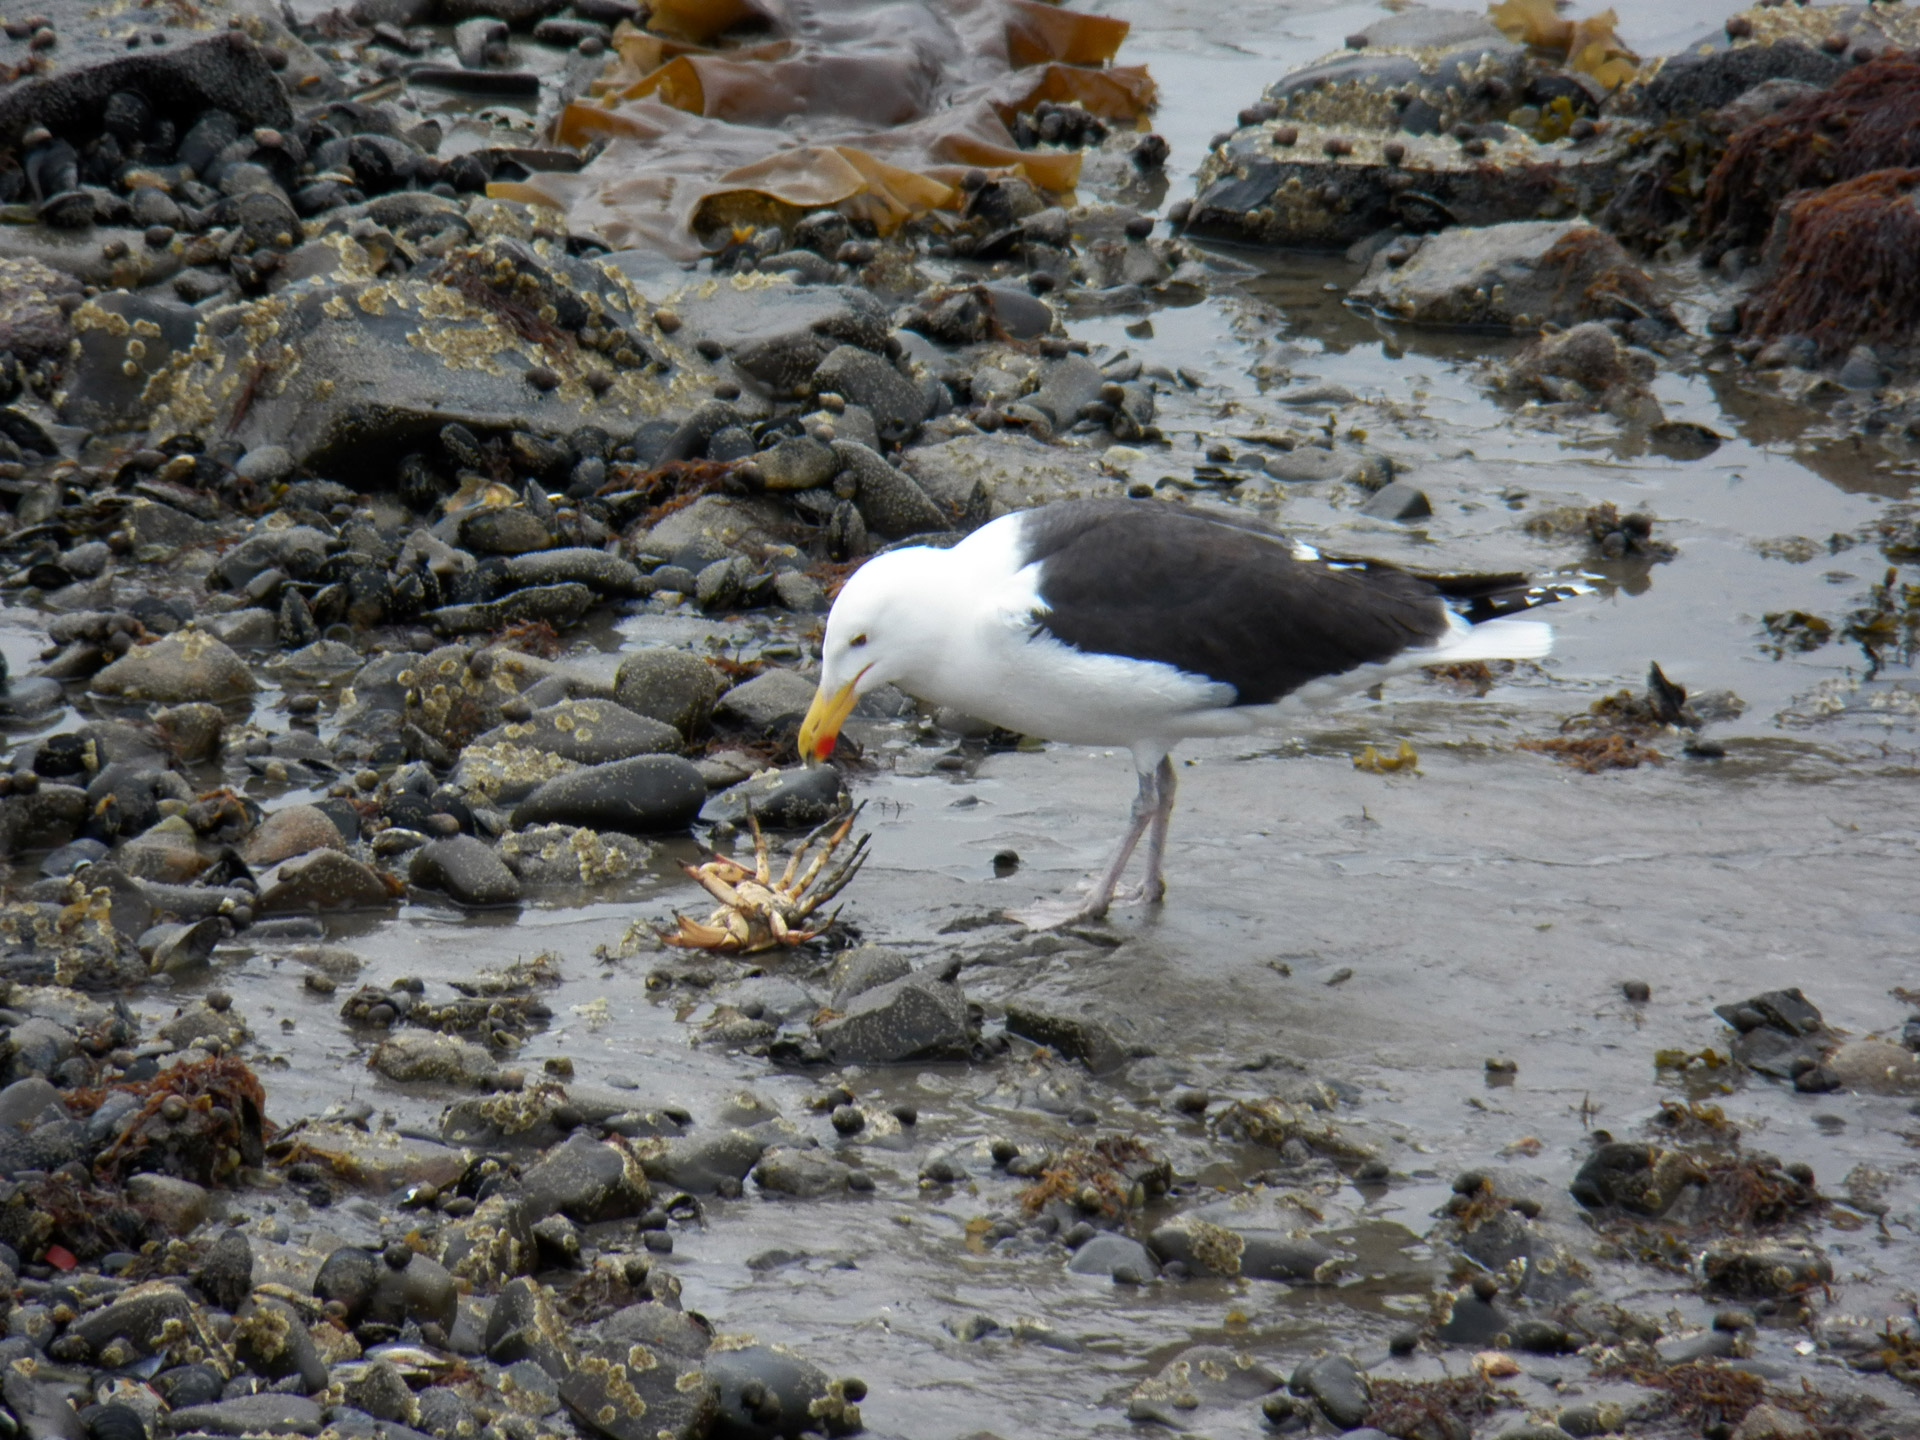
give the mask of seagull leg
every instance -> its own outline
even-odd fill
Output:
[[[1129,826],[1114,857],[1101,876],[1087,901],[1077,906],[1057,903],[1019,912],[1010,912],[1010,917],[1032,929],[1046,929],[1104,918],[1113,900],[1120,879],[1140,840],[1157,821],[1164,836],[1165,812],[1171,810],[1171,794],[1163,804],[1160,793],[1162,779],[1170,785],[1172,777],[1170,762],[1163,758],[1158,767],[1140,770],[1138,792],[1131,811]],[[1154,872],[1157,879],[1157,860]]]
[[[1079,918],[1096,919],[1103,917],[1112,901],[1120,879],[1137,845],[1154,820],[1159,808],[1158,791],[1158,770],[1140,772],[1138,792],[1132,810],[1128,829],[1112,861],[1102,876],[1092,896],[1080,912]]]
[[[1151,817],[1146,858],[1146,872],[1142,885],[1142,898],[1149,904],[1159,904],[1164,899],[1165,885],[1162,870],[1167,835],[1177,788],[1177,780],[1170,756],[1163,756],[1155,770],[1156,807]]]

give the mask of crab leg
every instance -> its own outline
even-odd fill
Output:
[[[739,893],[732,884],[719,876],[708,872],[704,867],[698,868],[687,866],[687,871],[712,897],[731,908],[740,908],[743,902]]]
[[[762,885],[771,885],[771,871],[768,856],[766,839],[755,813],[749,805],[747,812],[754,841],[755,859],[755,876]]]
[[[833,853],[844,840],[864,807],[860,806],[851,811],[838,825],[834,832],[817,855],[792,893],[804,892],[815,880]],[[831,821],[810,833],[796,854],[795,863],[824,831],[835,822]]]
[[[821,905],[836,897],[857,874],[865,862],[870,836],[863,836],[845,863],[830,874],[816,895],[809,897],[806,913],[810,914]]]

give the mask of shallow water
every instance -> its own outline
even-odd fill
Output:
[[[1478,368],[1512,341],[1389,333],[1339,303],[1359,268],[1338,257],[1221,253],[1222,283],[1199,304],[1073,323],[1076,336],[1198,375],[1198,389],[1163,398],[1167,473],[1190,474],[1196,449],[1289,419],[1257,365],[1348,387],[1366,402],[1343,413],[1432,497],[1436,516],[1412,530],[1363,519],[1339,495],[1256,483],[1247,496],[1313,540],[1448,567],[1578,568],[1578,548],[1525,533],[1527,516],[1561,505],[1652,509],[1679,556],[1661,564],[1594,565],[1600,592],[1557,608],[1555,656],[1474,698],[1413,678],[1272,739],[1185,746],[1164,909],[1118,913],[1110,947],[996,957],[1009,928],[964,928],[1072,885],[1103,858],[1133,791],[1125,755],[1059,747],[988,754],[918,741],[897,725],[864,728],[871,761],[851,778],[875,842],[845,913],[862,935],[925,960],[957,952],[991,1030],[1009,997],[1094,998],[1128,1019],[1152,1054],[1110,1085],[1021,1044],[991,1063],[821,1076],[690,1043],[710,1007],[648,992],[655,954],[596,961],[633,923],[708,908],[672,862],[696,857],[691,842],[665,845],[645,882],[578,903],[481,916],[412,903],[390,919],[328,922],[378,981],[414,974],[433,983],[546,949],[563,958],[553,1024],[528,1042],[518,1064],[566,1056],[583,1082],[636,1086],[648,1105],[682,1104],[705,1124],[733,1091],[750,1087],[827,1146],[854,1153],[879,1182],[874,1195],[800,1204],[757,1196],[708,1202],[706,1225],[677,1231],[671,1266],[689,1307],[867,1380],[869,1431],[906,1437],[1133,1434],[1123,1394],[1183,1347],[1229,1339],[1283,1371],[1319,1346],[1383,1355],[1388,1334],[1426,1311],[1437,1267],[1420,1240],[1459,1169],[1491,1165],[1503,1189],[1535,1187],[1554,1233],[1582,1233],[1566,1184],[1598,1127],[1639,1136],[1661,1100],[1684,1095],[1655,1073],[1654,1051],[1725,1046],[1713,1005],[1799,984],[1838,1028],[1896,1032],[1905,1012],[1886,989],[1915,981],[1915,709],[1894,707],[1798,726],[1777,719],[1823,683],[1857,679],[1863,657],[1844,643],[1775,660],[1760,649],[1764,612],[1845,613],[1885,566],[1870,546],[1796,564],[1762,555],[1757,541],[1856,532],[1909,491],[1911,464],[1848,444],[1844,424],[1694,367],[1665,368],[1656,391],[1669,418],[1695,420],[1730,438],[1706,460],[1654,456],[1610,419],[1548,423],[1488,399]],[[970,1221],[1018,1214],[1019,1186],[986,1159],[991,1136],[1069,1143],[1074,1107],[1162,1149],[1202,1194],[1270,1165],[1163,1103],[1179,1085],[1257,1098],[1294,1062],[1358,1095],[1337,1117],[1382,1150],[1396,1180],[1362,1193],[1326,1166],[1299,1181],[1322,1217],[1309,1228],[1351,1257],[1342,1280],[1308,1288],[1207,1281],[1135,1289],[1065,1273],[1057,1252],[1020,1239],[986,1251]],[[1269,82],[1379,14],[1372,6],[1161,1],[1091,6],[1135,21],[1123,59],[1150,65],[1178,176]],[[1889,1229],[1821,1230],[1839,1279],[1827,1308],[1881,1321],[1912,1303],[1902,1279],[1920,1271],[1908,1101],[1797,1093],[1761,1083],[1717,1099],[1756,1147],[1810,1163],[1830,1190],[1858,1164],[1893,1173]],[[377,1080],[337,1010],[269,951],[234,950],[205,982],[232,990],[270,1055],[270,1110],[282,1120],[340,1101],[342,1076],[400,1126],[430,1128],[448,1094]],[[1728,753],[1625,773],[1581,776],[1511,747],[1619,687],[1640,690],[1650,660],[1694,692],[1736,691],[1745,714],[1712,727]],[[839,1080],[869,1105],[915,1104],[921,1119],[899,1151],[839,1139],[807,1099]],[[1607,1296],[1686,1326],[1710,1314],[1688,1277],[1628,1263],[1599,1278]],[[1620,33],[1650,54],[1692,38],[1734,7],[1631,0]],[[1518,1395],[1542,1406],[1590,1382],[1585,1360],[1526,1357]],[[678,616],[634,616],[598,644],[691,643],[727,627]],[[290,1204],[296,1236],[366,1239],[377,1222],[347,1206],[309,1215]],[[1366,775],[1349,757],[1407,738],[1420,755],[1418,775]],[[1755,1354],[1817,1376],[1794,1330],[1762,1330]],[[934,1153],[960,1158],[970,1183],[926,1190],[917,1172]],[[1260,1434],[1256,1404],[1201,1417],[1201,1433]],[[1467,1364],[1461,1354],[1392,1362],[1377,1373],[1426,1377]],[[1697,277],[1676,270],[1682,308],[1695,318],[1714,302]],[[745,1261],[777,1247],[808,1258],[764,1273]],[[950,1328],[982,1313],[1003,1330],[965,1342]],[[1488,1056],[1517,1063],[1513,1084],[1489,1084]],[[1651,982],[1650,1005],[1620,999],[1627,978]],[[1020,868],[996,880],[991,857],[1011,848]],[[31,642],[8,631],[8,657],[24,664]],[[1881,1383],[1830,1371],[1841,1389]]]

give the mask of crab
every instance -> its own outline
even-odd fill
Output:
[[[697,866],[683,863],[682,869],[721,903],[704,924],[676,914],[677,930],[659,934],[667,945],[734,954],[753,954],[781,948],[794,948],[825,933],[834,916],[815,928],[802,928],[819,908],[839,894],[863,866],[870,836],[861,836],[850,855],[822,877],[822,872],[837,849],[845,841],[863,807],[857,807],[839,822],[830,821],[809,833],[794,852],[777,882],[773,880],[765,838],[756,816],[748,812],[754,840],[754,865],[751,869],[733,858],[716,853],[711,860]],[[809,864],[808,851],[824,840]]]

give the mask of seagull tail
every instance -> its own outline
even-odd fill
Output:
[[[1517,660],[1542,658],[1551,652],[1553,641],[1552,627],[1545,622],[1503,618],[1496,618],[1469,625],[1461,621],[1433,647],[1433,659],[1424,663],[1449,663],[1498,659]]]

